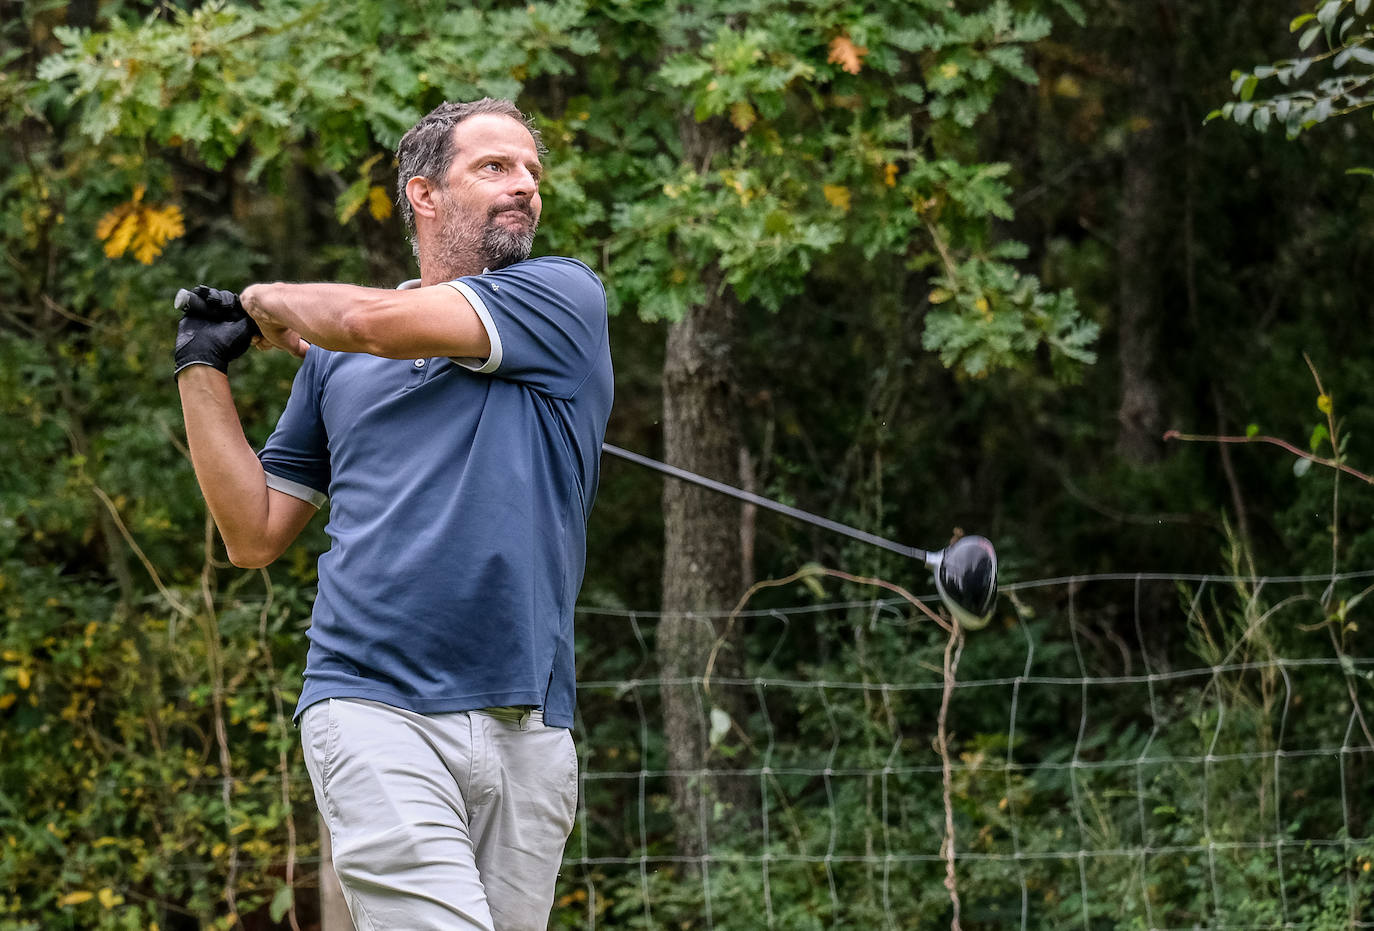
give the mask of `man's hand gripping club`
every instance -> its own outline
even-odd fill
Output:
[[[201,285],[192,290],[179,289],[173,304],[183,315],[179,323],[174,352],[174,377],[190,365],[208,365],[227,375],[228,364],[246,352],[255,339],[262,335],[256,322],[247,314],[235,293]]]
[[[226,379],[194,373],[177,377],[192,462],[208,506],[234,564],[246,568],[270,565],[300,532],[315,511],[315,505],[267,487],[263,466],[244,435]],[[182,312],[174,354],[175,373],[203,364],[227,374],[228,364],[243,354],[254,341],[262,339],[262,332],[234,292],[202,287],[178,291],[173,305]]]

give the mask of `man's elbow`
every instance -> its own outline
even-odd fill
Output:
[[[229,561],[236,567],[244,569],[256,569],[265,568],[274,562],[282,553],[279,549],[265,546],[260,542],[249,542],[231,543],[226,540],[226,548]]]
[[[339,326],[345,351],[381,356],[385,355],[385,328],[382,324],[381,316],[368,305],[346,310],[340,314]]]

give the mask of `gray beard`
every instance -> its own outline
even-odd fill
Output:
[[[494,213],[490,211],[487,216],[480,219],[468,213],[451,213],[438,233],[436,263],[443,271],[443,277],[458,277],[464,274],[475,274],[485,269],[496,270],[526,259],[530,256],[537,227],[537,220],[528,231],[516,231],[496,223]],[[493,211],[499,213],[507,207]]]

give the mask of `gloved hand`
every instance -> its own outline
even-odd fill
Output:
[[[174,300],[174,306],[185,315],[207,320],[223,322],[238,320],[247,316],[236,292],[201,285],[192,290],[180,289]]]
[[[235,293],[199,286],[194,291],[180,290],[173,304],[183,311],[174,351],[174,376],[190,365],[205,364],[227,374],[228,364],[246,352],[254,338],[261,335],[256,323],[246,314]]]

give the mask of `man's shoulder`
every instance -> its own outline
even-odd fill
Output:
[[[491,300],[513,307],[544,307],[570,312],[589,321],[606,319],[608,308],[607,292],[600,279],[588,265],[574,258],[562,256],[542,256],[517,263],[467,279],[468,286],[472,287],[489,307]]]
[[[576,258],[550,255],[528,259],[495,271],[484,273],[483,278],[491,277],[533,280],[556,284],[595,283],[598,289],[605,290],[598,275],[587,265]]]

